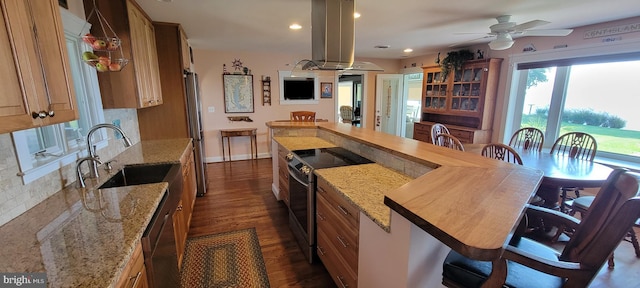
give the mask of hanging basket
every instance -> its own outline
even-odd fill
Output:
[[[94,26],[94,31],[101,31],[103,35],[94,35],[90,33],[85,35],[81,35],[84,42],[91,46],[93,51],[85,51],[82,55],[82,60],[87,64],[94,68],[99,72],[116,72],[120,71],[128,64],[129,60],[125,58],[121,47],[122,41],[116,34],[106,19],[97,8],[94,0],[92,9],[87,18],[88,23],[94,15],[98,19],[97,26]]]

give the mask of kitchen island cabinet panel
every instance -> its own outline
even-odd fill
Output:
[[[338,287],[357,287],[358,271],[359,220],[360,212],[358,208],[341,197],[335,189],[331,187],[327,181],[322,178],[318,177],[317,190],[317,198],[316,211],[318,242],[317,252],[323,263],[333,278]]]

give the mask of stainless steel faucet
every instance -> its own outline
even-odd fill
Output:
[[[128,138],[122,129],[114,125],[106,123],[98,124],[92,127],[87,134],[87,140],[88,158],[93,158],[99,160],[99,156],[96,155],[95,146],[92,144],[91,137],[94,132],[100,128],[109,128],[115,130],[121,134],[123,138],[125,148],[126,147],[130,147],[132,144],[131,140]],[[90,169],[90,178],[98,178],[98,166],[95,161],[88,162]],[[98,161],[100,165],[102,163]]]
[[[81,158],[76,161],[76,166],[77,186],[79,188],[85,188],[86,186],[84,180],[83,174],[82,173],[81,164],[86,161],[90,161],[87,163],[94,163],[94,166],[97,167],[96,163],[98,164],[102,164],[102,163],[98,158],[94,157],[83,157],[85,158]],[[91,167],[91,165],[88,166]]]

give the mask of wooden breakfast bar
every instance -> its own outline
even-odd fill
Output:
[[[540,185],[543,176],[541,171],[475,155],[432,145],[427,143],[377,132],[339,123],[310,123],[301,128],[300,123],[270,122],[266,124],[271,130],[272,136],[309,136],[315,127],[315,136],[369,158],[382,166],[410,175],[417,171],[416,167],[428,167],[427,172],[420,175],[412,175],[415,179],[391,191],[384,191],[384,205],[390,208],[390,222],[388,232],[375,225],[370,225],[367,217],[360,216],[360,254],[358,264],[358,287],[434,287],[441,286],[442,261],[450,248],[468,257],[479,260],[491,261],[499,259],[523,215],[525,207]]]

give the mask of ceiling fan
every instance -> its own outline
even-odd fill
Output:
[[[510,22],[511,15],[504,15],[496,17],[498,23],[490,26],[490,34],[479,39],[493,37],[497,38],[488,43],[491,50],[504,50],[510,48],[514,43],[513,37],[532,36],[568,36],[574,29],[557,29],[535,30],[528,30],[532,28],[551,23],[543,20],[535,20],[519,24],[514,23],[516,22]],[[471,42],[477,40],[476,39],[465,42]],[[454,44],[453,46],[458,46],[458,44]]]

